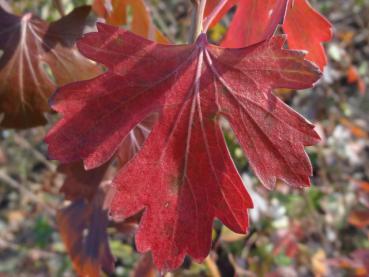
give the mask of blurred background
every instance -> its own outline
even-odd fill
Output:
[[[215,222],[213,234],[214,244],[210,255],[202,265],[187,259],[181,269],[165,276],[363,276],[369,276],[369,96],[367,88],[369,84],[369,0],[315,0],[310,3],[331,21],[334,27],[334,40],[325,45],[329,61],[322,79],[314,89],[303,91],[277,91],[278,96],[317,125],[322,140],[320,144],[307,149],[314,168],[313,187],[305,190],[294,190],[280,183],[274,192],[266,190],[252,173],[243,154],[231,132],[225,134],[231,153],[255,203],[255,208],[251,213],[250,232],[246,235],[236,234]],[[0,129],[0,276],[75,276],[72,265],[60,236],[56,219],[57,210],[65,205],[63,196],[59,191],[65,176],[57,170],[57,163],[46,159],[47,148],[43,139],[50,125],[19,131]],[[178,43],[186,41],[190,20],[190,0],[153,0],[148,2],[155,25],[170,39]],[[108,227],[111,249],[116,261],[116,270],[112,276],[157,276],[148,256],[141,257],[136,253],[132,235]],[[57,20],[60,16],[52,0],[15,0],[8,3],[17,15],[29,10],[46,20]],[[215,42],[223,35],[230,18],[226,18],[211,30],[210,36]],[[86,0],[62,0],[66,13],[80,5],[92,3]],[[150,268],[145,274],[139,272],[143,267]]]

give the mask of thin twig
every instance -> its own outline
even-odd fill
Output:
[[[194,8],[192,23],[191,34],[190,43],[194,42],[203,31],[203,21],[206,4],[207,0],[192,0],[195,10]]]
[[[174,28],[169,28],[169,27],[165,22],[163,18],[160,14],[155,4],[145,2],[148,7],[151,13],[154,20],[162,31],[171,42],[175,42],[175,33],[170,29],[178,29],[177,23],[174,18],[170,11],[166,11],[166,18],[169,19]]]
[[[16,133],[14,133],[14,140],[17,145],[21,147],[30,151],[38,161],[43,163],[50,171],[55,172],[57,167],[56,165],[46,159],[45,156],[34,147],[25,139],[21,136]]]
[[[15,243],[2,238],[0,238],[0,248],[5,248],[24,253],[27,255],[31,255],[34,254],[38,256],[43,256],[41,257],[47,258],[51,256],[55,256],[58,254],[65,254],[64,252],[60,252],[57,250],[51,251],[47,251],[39,249],[34,249],[34,248],[30,250],[25,247]]]
[[[41,199],[35,195],[32,191],[26,188],[26,186],[21,184],[13,178],[7,174],[5,170],[0,170],[0,180],[7,184],[14,189],[15,189],[23,193],[29,197],[32,201],[38,204],[42,207],[46,209],[46,211],[50,213],[51,215],[55,215],[55,213],[56,207],[51,206],[47,204]]]
[[[61,1],[62,0],[53,0],[54,5],[55,7],[58,11],[61,16],[65,16],[65,12],[64,7]]]

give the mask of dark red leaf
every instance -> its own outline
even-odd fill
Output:
[[[3,52],[0,61],[0,115],[4,116],[0,123],[0,127],[11,128],[27,128],[47,123],[43,113],[49,111],[47,100],[51,93],[55,90],[56,86],[83,79],[90,78],[100,73],[97,67],[78,53],[74,45],[76,39],[80,37],[83,31],[86,19],[90,11],[89,7],[76,8],[73,12],[57,21],[50,24],[29,13],[19,17],[8,13],[0,7],[0,48]],[[51,79],[50,73],[55,79]]]
[[[101,192],[95,196],[92,202],[88,202],[82,199],[75,201],[69,206],[59,211],[57,215],[57,221],[62,239],[67,249],[68,253],[71,258],[74,267],[79,276],[97,277],[101,276],[100,271],[102,270],[111,274],[114,270],[114,259],[110,251],[106,229],[108,222],[106,211],[101,210],[104,194]]]
[[[65,195],[66,200],[78,200],[83,198],[88,200],[92,200],[98,190],[98,188],[105,175],[109,165],[109,162],[99,167],[92,170],[87,171],[84,169],[83,162],[75,162],[73,163],[59,166],[59,171],[65,174],[66,178],[60,191]]]
[[[66,164],[59,166],[59,171],[65,174],[66,178],[60,191],[64,193],[66,200],[77,200],[82,198],[90,200],[94,197],[111,163],[109,162],[91,170],[85,170],[83,163],[79,161],[70,164]],[[138,152],[149,133],[156,119],[157,118],[153,116],[146,119],[141,123],[137,125],[135,129],[126,137],[120,146],[117,153],[118,165],[119,169],[127,162]]]
[[[106,175],[111,162],[106,163],[99,167],[88,171],[85,170],[82,161],[60,166],[59,170],[67,176],[61,189],[67,200],[72,200],[73,202],[69,207],[60,211],[58,217],[58,222],[60,225],[61,233],[71,259],[77,272],[82,276],[90,276],[91,272],[95,272],[93,276],[99,276],[99,263],[103,268],[112,263],[109,258],[112,255],[105,250],[102,258],[93,260],[89,258],[94,253],[86,253],[91,249],[95,249],[106,248],[105,241],[107,241],[106,229],[107,225],[106,213],[102,211],[103,207],[102,195],[99,195],[99,188],[104,177]],[[121,145],[117,154],[120,167],[133,157],[140,148],[149,133],[155,119],[155,117],[150,117],[138,125],[128,136]],[[119,232],[127,236],[135,233],[137,229],[137,224],[141,215],[138,214],[114,225]],[[93,236],[94,239],[86,239],[85,245],[79,253],[72,249],[81,249],[81,241],[80,243],[81,232],[91,232],[94,224],[98,224],[99,220],[103,226],[99,226],[97,239]],[[104,201],[109,203],[111,192],[109,187],[105,187],[107,194]],[[73,223],[81,221],[80,217],[85,220],[83,224],[74,227],[70,227]],[[61,225],[66,224],[66,226]]]
[[[84,169],[82,161],[60,166],[60,171],[66,174],[66,179],[61,190],[65,195],[68,200],[74,201],[69,207],[58,212],[58,221],[60,228],[60,232],[76,271],[82,276],[88,276],[94,272],[92,276],[99,276],[99,266],[108,267],[108,272],[113,271],[109,268],[109,264],[113,264],[109,257],[111,257],[110,251],[105,250],[101,259],[94,259],[94,253],[88,253],[89,249],[95,249],[106,248],[107,238],[106,232],[107,222],[106,212],[102,211],[103,207],[102,192],[98,195],[100,185],[111,163],[109,162],[97,168],[87,171]],[[152,117],[145,120],[134,129],[124,141],[121,146],[118,154],[119,166],[123,165],[139,150],[150,131],[150,128],[156,118]],[[140,215],[136,215],[114,225],[119,232],[125,235],[133,235],[136,230]],[[93,234],[93,239],[86,239],[85,244],[81,246],[81,233],[88,231],[90,233],[95,224],[100,224],[98,231],[97,240]],[[104,201],[109,202],[111,192],[106,188],[108,192]],[[73,222],[78,222],[82,219],[83,223],[77,226],[72,227]],[[81,249],[78,253],[75,249]]]
[[[158,112],[159,118],[141,151],[124,167],[119,171],[112,183],[116,190],[110,210],[112,216],[129,217],[145,209],[136,237],[137,247],[140,252],[152,251],[155,264],[161,269],[171,269],[180,265],[186,253],[201,261],[207,255],[210,247],[212,222],[216,216],[233,231],[245,233],[248,227],[247,209],[252,207],[252,202],[237,172],[228,152],[219,123],[219,117],[224,117],[230,122],[255,172],[265,186],[272,188],[278,178],[296,187],[308,186],[312,169],[303,146],[315,144],[319,139],[313,126],[272,94],[273,89],[282,87],[296,89],[309,88],[321,77],[318,69],[304,59],[304,53],[282,49],[286,39],[280,36],[251,47],[239,49],[225,49],[208,44],[204,34],[192,45],[169,46],[155,43],[118,28],[98,23],[98,32],[87,34],[78,44],[82,54],[110,68],[107,72],[92,80],[73,83],[58,90],[51,101],[53,108],[64,116],[49,133],[47,138],[50,156],[63,162],[70,162],[84,158],[85,168],[95,168],[110,160],[129,131],[150,114]]]
[[[119,148],[117,153],[117,157],[119,162],[119,167],[124,166],[141,148],[143,144],[150,132],[158,117],[154,115],[147,118],[142,122],[137,125],[129,134],[124,140]]]

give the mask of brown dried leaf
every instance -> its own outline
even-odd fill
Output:
[[[71,13],[57,21],[50,24],[31,14],[27,13],[20,17],[9,13],[0,7],[0,48],[3,52],[0,61],[0,119],[0,127],[11,128],[27,128],[45,124],[46,120],[44,116],[45,112],[49,111],[48,98],[57,86],[70,82],[89,78],[97,75],[100,70],[96,65],[81,55],[74,46],[76,40],[82,35],[86,20],[91,7],[85,6],[76,9]]]

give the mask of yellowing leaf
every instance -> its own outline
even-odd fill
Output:
[[[130,8],[132,12],[132,21],[130,25],[130,29],[132,32],[149,39],[162,43],[169,43],[168,39],[159,31],[153,23],[149,10],[145,4],[144,0],[95,0],[93,5],[93,9],[95,13],[104,18],[105,18],[107,23],[118,26],[120,25],[124,25],[128,23],[128,19],[127,15]]]
[[[319,249],[314,255],[312,258],[311,263],[312,261],[312,267],[314,274],[315,277],[320,277],[327,276],[328,272],[328,270],[326,260],[326,254],[323,249]]]

